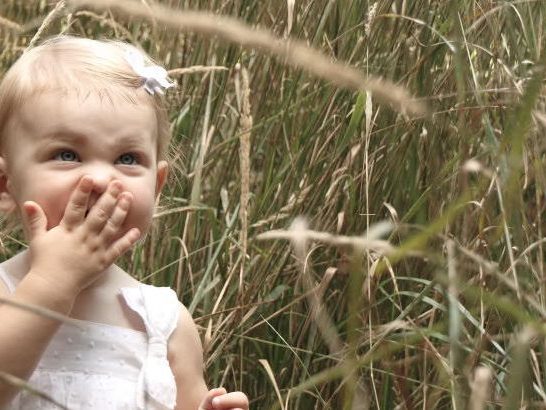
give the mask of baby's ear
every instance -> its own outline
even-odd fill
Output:
[[[168,172],[168,163],[163,160],[158,162],[157,166],[156,181],[156,191],[155,193],[156,199],[162,190],[167,180]]]
[[[8,186],[8,178],[6,164],[4,157],[0,156],[0,212],[6,214],[13,212],[16,208],[16,204],[14,199],[9,191]]]

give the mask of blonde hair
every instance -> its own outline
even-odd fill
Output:
[[[85,95],[91,92],[114,101],[120,97],[130,103],[138,104],[149,103],[154,109],[157,121],[157,157],[162,160],[166,157],[170,136],[168,117],[164,97],[157,93],[150,95],[144,92],[137,93],[145,81],[131,67],[126,59],[127,52],[137,50],[134,46],[118,41],[105,41],[61,35],[53,37],[24,53],[7,72],[0,83],[0,146],[4,145],[6,125],[13,113],[21,107],[27,99],[38,93],[50,91],[58,91],[62,93],[75,93]],[[148,56],[142,53],[147,64],[155,64]]]

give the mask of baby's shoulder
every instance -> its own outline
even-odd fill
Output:
[[[168,361],[177,381],[177,386],[192,386],[192,388],[184,392],[185,396],[191,395],[203,397],[203,392],[206,392],[206,386],[203,380],[204,367],[203,358],[203,349],[197,328],[193,319],[188,309],[181,304],[179,309],[179,314],[177,326],[170,338],[168,342]]]
[[[194,358],[197,362],[193,364],[197,364],[200,368],[202,365],[203,352],[200,337],[195,323],[190,312],[188,310],[181,302],[179,305],[179,313],[177,325],[169,340],[168,345],[169,361],[178,359],[179,358]]]
[[[179,313],[177,326],[174,332],[172,337],[195,337],[200,341],[199,336],[196,325],[191,314],[187,308],[181,303],[179,305]]]

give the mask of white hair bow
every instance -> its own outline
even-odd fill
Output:
[[[167,71],[163,67],[156,65],[146,65],[143,54],[136,50],[131,50],[126,53],[126,59],[136,74],[143,78],[144,82],[143,87],[149,94],[154,95],[155,93],[164,94],[164,90],[175,86],[175,83],[169,80]]]

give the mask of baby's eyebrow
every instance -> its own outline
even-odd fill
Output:
[[[67,142],[76,144],[80,145],[85,145],[89,139],[84,135],[70,131],[64,130],[56,130],[41,136],[41,140],[46,143],[50,143],[59,141],[60,142]]]
[[[93,139],[83,134],[67,130],[57,130],[43,135],[42,139],[47,145],[57,142],[63,142],[83,146],[87,145],[93,141]],[[132,149],[140,148],[144,149],[147,145],[145,137],[141,135],[129,134],[130,135],[116,136],[109,141],[111,144],[111,148],[116,149],[127,147],[134,148]]]
[[[134,147],[138,148],[140,147],[145,148],[147,144],[146,138],[144,136],[131,134],[129,135],[120,136],[113,140],[112,141],[113,145],[121,147]]]

